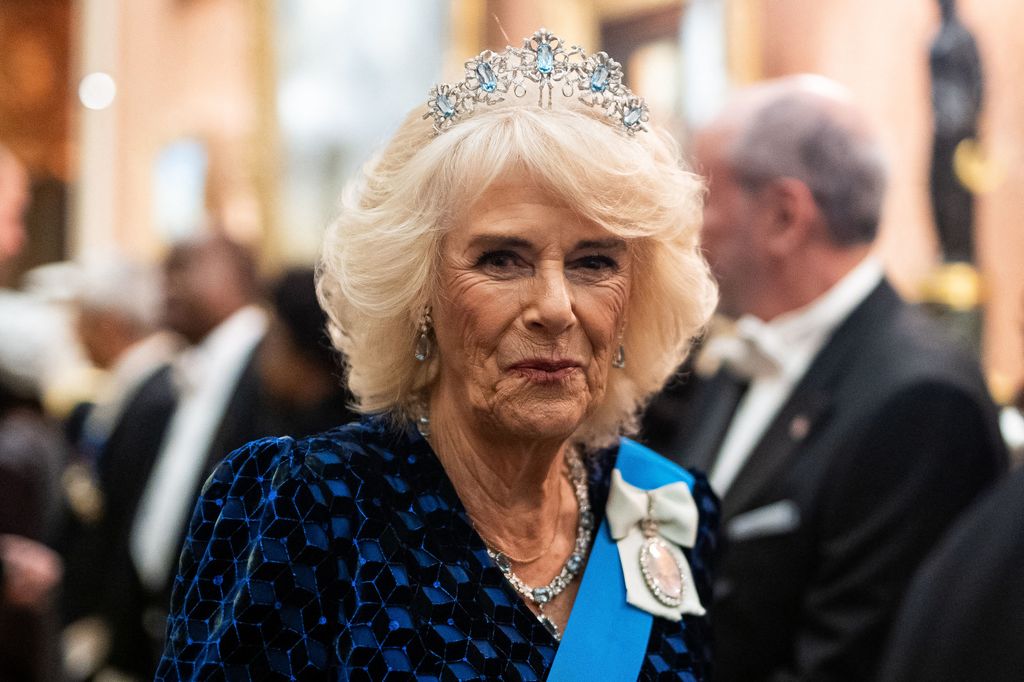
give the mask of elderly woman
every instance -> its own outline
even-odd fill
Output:
[[[622,68],[602,52],[589,57],[541,29],[519,47],[468,61],[465,81],[433,88],[425,111],[413,112],[346,199],[340,216],[327,233],[318,286],[337,346],[349,359],[348,381],[364,420],[313,438],[262,440],[230,455],[210,480],[195,513],[175,589],[167,648],[157,677],[237,679],[654,679],[667,672],[688,680],[708,677],[707,568],[716,504],[704,481],[627,439],[638,410],[680,363],[713,307],[715,292],[697,244],[702,192],[700,180],[684,170],[668,138],[646,130],[647,108],[621,84]]]

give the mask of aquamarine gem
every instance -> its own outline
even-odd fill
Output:
[[[435,99],[435,105],[444,118],[448,118],[455,114],[455,109],[448,97],[443,94],[438,94]]]
[[[554,65],[554,57],[553,52],[549,44],[545,43],[541,43],[536,50],[537,58],[537,69],[542,73],[547,74],[552,72]]]
[[[582,512],[580,515],[579,524],[583,529],[591,530],[594,526],[594,519],[593,514],[589,512]]]
[[[497,87],[497,81],[492,68],[487,62],[481,62],[476,67],[476,72],[478,80],[482,89],[487,92],[493,92]]]
[[[545,604],[550,601],[552,597],[551,590],[546,587],[534,588],[532,594],[534,601],[539,604]]]
[[[607,86],[609,77],[609,70],[603,65],[599,65],[591,76],[590,87],[593,92],[599,92],[604,91]]]
[[[640,122],[643,112],[640,107],[634,107],[627,112],[627,113],[623,118],[623,123],[628,127],[636,126]]]

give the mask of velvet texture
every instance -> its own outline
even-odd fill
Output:
[[[257,441],[229,455],[207,483],[193,517],[174,588],[167,645],[156,679],[349,679],[353,680],[458,679],[542,680],[546,676],[558,645],[507,583],[488,556],[450,482],[428,443],[412,429],[395,429],[381,419],[371,418],[299,442],[288,438]],[[708,680],[711,642],[706,618],[687,617],[678,623],[655,618],[639,680]],[[708,558],[713,550],[718,503],[700,475],[693,491],[700,513],[698,541],[688,555],[702,601],[710,604]],[[591,501],[599,522],[603,514],[616,450],[608,450],[588,460]]]

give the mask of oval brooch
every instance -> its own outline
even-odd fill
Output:
[[[663,605],[674,608],[678,607],[683,603],[684,580],[683,567],[667,543],[657,535],[657,523],[648,517],[642,523],[645,538],[639,553],[639,564],[646,585],[655,598]]]

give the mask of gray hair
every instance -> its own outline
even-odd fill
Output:
[[[75,288],[74,297],[79,306],[87,310],[115,314],[138,328],[140,332],[147,333],[157,327],[160,318],[162,293],[158,274],[152,266],[111,257],[84,262],[80,267]]]
[[[785,177],[795,178],[807,186],[824,217],[832,241],[841,246],[871,242],[877,234],[886,182],[886,166],[880,142],[864,128],[852,107],[838,99],[824,96],[821,92],[791,87],[794,83],[817,81],[805,77],[798,79],[786,79],[769,88],[779,92],[770,94],[751,116],[736,141],[731,157],[734,170],[740,183],[752,192],[773,180]]]

